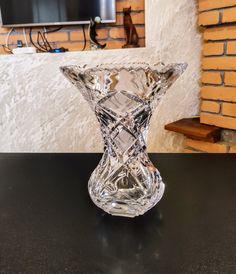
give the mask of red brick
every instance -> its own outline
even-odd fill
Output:
[[[121,49],[124,44],[125,44],[125,40],[123,41],[119,41],[115,40],[113,41],[109,41],[105,42],[107,43],[107,45],[106,49]]]
[[[115,39],[123,38],[127,37],[125,35],[125,31],[123,27],[120,28],[118,27],[114,28],[111,28],[109,34],[110,38]],[[139,38],[141,38],[145,37],[145,28],[143,27],[136,27],[136,28]]]
[[[221,73],[219,72],[203,72],[202,75],[202,83],[207,84],[222,84],[222,82]]]
[[[198,22],[200,26],[214,25],[219,23],[220,14],[219,11],[210,11],[208,12],[204,12],[199,14],[199,22]]]
[[[223,103],[222,106],[222,114],[224,115],[231,116],[235,116],[236,118],[236,102],[235,104],[231,103]]]
[[[84,39],[84,35],[82,31],[78,31],[74,32],[75,31],[71,32],[70,33],[70,41],[83,41]],[[86,40],[88,40],[88,35],[86,30]]]
[[[138,25],[140,24],[143,25],[145,24],[145,17],[143,12],[135,14],[131,14],[132,20],[133,20],[133,24]],[[123,23],[124,18],[123,20],[124,17],[123,14],[117,14],[116,18],[117,20],[116,25],[123,25],[124,21]]]
[[[138,27],[140,26],[136,27],[136,28],[139,38],[144,38],[145,36],[145,27]]]
[[[230,102],[236,102],[236,88],[225,87],[219,86],[221,87],[207,86],[203,86],[201,90],[201,97],[205,99],[212,100],[220,100]]]
[[[125,38],[125,31],[123,27],[119,28],[117,27],[115,28],[111,28],[109,32],[109,34],[110,38],[114,39],[121,38]]]
[[[220,111],[220,104],[216,102],[210,101],[204,101],[206,100],[202,101],[201,108],[202,112],[203,111],[214,113],[219,113]]]
[[[236,39],[236,26],[220,26],[222,27],[218,27],[208,28],[205,30],[203,36],[205,41],[206,40],[219,40],[232,39]]]
[[[6,28],[0,27],[0,33],[7,33],[11,30],[8,28]]]
[[[201,113],[200,119],[201,121],[201,123],[206,124],[214,125],[219,127],[231,129],[236,130],[236,118],[229,117],[218,115],[206,113]]]
[[[84,35],[82,31],[72,31],[74,32],[70,32],[70,41],[83,41],[84,39]],[[98,33],[97,39],[107,39],[108,37],[108,29],[106,29],[100,28],[102,29],[97,29],[97,35]],[[89,38],[87,29],[86,28],[85,34],[86,40],[90,41],[89,40]]]
[[[123,12],[123,8],[127,8],[131,6],[132,11],[143,11],[144,9],[144,0],[136,0],[134,1],[117,1],[116,5],[117,11],[118,12]]]
[[[236,0],[199,0],[199,10],[202,11],[207,10],[220,8],[233,6],[236,5]]]
[[[213,43],[209,42],[210,43],[204,43],[203,54],[205,55],[203,56],[219,55],[223,55],[224,51],[224,43],[216,43],[218,42]]]
[[[107,29],[103,29],[101,28],[97,30],[97,35],[98,33],[97,39],[107,39],[108,37],[109,30]]]
[[[236,57],[207,57],[203,58],[202,66],[204,70],[236,70]]]
[[[229,9],[225,9],[223,12],[222,23],[225,23],[236,22],[236,8],[231,8]]]
[[[221,143],[212,143],[201,141],[194,140],[190,139],[186,139],[184,143],[186,147],[189,147],[198,150],[202,152],[211,153],[227,153],[227,147],[225,144]]]
[[[68,32],[58,32],[56,33],[51,33],[47,34],[47,38],[49,42],[57,42],[66,41],[64,42],[68,41],[69,37]]]
[[[225,52],[229,55],[236,55],[236,42],[232,42],[234,41],[230,42],[227,42],[227,52]]]
[[[16,45],[18,40],[21,40],[24,44],[25,42],[23,34],[17,34],[13,33],[9,38],[9,42],[8,40],[9,45]],[[4,45],[5,43],[6,35],[3,37],[2,36],[1,42],[2,45],[2,41],[3,43]],[[2,40],[3,38],[5,40],[3,42]]]
[[[225,76],[224,81],[225,85],[230,86],[236,86],[236,72],[225,72]]]

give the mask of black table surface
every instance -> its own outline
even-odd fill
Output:
[[[199,154],[194,155],[160,154],[150,154],[152,161],[159,169],[166,184],[166,192],[160,203],[153,209],[143,216],[132,219],[111,216],[106,214],[92,203],[87,192],[87,182],[91,173],[101,159],[101,154],[0,154],[0,274],[15,273],[39,274],[53,273],[104,274],[189,273],[236,273],[236,155],[221,155]]]

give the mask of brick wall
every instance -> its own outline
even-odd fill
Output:
[[[199,0],[199,24],[202,28],[204,41],[202,67],[202,84],[201,95],[202,99],[201,110],[201,122],[207,124],[215,125],[224,128],[236,130],[236,0]],[[226,148],[221,147],[220,150],[224,151]]]
[[[132,15],[133,21],[135,25],[140,38],[139,43],[141,47],[145,47],[145,27],[144,0],[134,0],[130,1],[126,0],[117,0],[117,14],[116,16],[117,20],[116,24],[104,24],[99,27],[98,32],[98,38],[99,42],[103,43],[107,43],[106,49],[112,49],[121,48],[125,43],[125,36],[123,24],[123,8],[131,6],[132,8]],[[55,47],[63,47],[67,48],[71,51],[80,51],[83,47],[83,34],[81,26],[66,26],[58,32],[49,34],[47,36],[50,43]],[[17,40],[22,40],[24,44],[23,28],[16,28],[10,37],[9,42],[10,48],[16,47]],[[5,43],[6,37],[9,29],[3,28],[0,27],[0,54],[5,54],[2,45],[6,44]],[[37,31],[40,30],[35,28],[33,36],[34,41],[37,41]],[[86,35],[88,41],[87,29],[86,27]],[[89,49],[89,43],[87,43],[87,49]],[[28,34],[27,39],[29,43]]]
[[[199,16],[199,25],[203,35],[202,73],[201,101],[201,110],[200,117],[201,123],[217,126],[221,128],[221,140],[215,143],[188,138],[184,140],[184,153],[236,153],[236,0],[198,0]]]

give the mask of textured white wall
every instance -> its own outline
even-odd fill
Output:
[[[147,11],[152,20],[147,24],[146,29],[148,38],[147,43],[147,47],[155,47],[155,55],[159,56],[160,60],[165,63],[180,62],[187,62],[189,66],[185,73],[168,92],[155,114],[152,121],[150,138],[149,139],[149,150],[161,152],[178,152],[182,151],[182,144],[184,139],[182,135],[168,132],[163,127],[168,123],[186,117],[198,114],[199,110],[200,97],[199,92],[199,84],[201,60],[201,36],[197,29],[197,8],[195,0],[147,0]]]
[[[79,93],[64,77],[58,70],[61,65],[81,64],[85,63],[96,64],[103,62],[127,62],[136,61],[157,62],[161,60],[166,63],[175,62],[188,62],[189,66],[187,71],[175,85],[171,88],[154,115],[151,125],[149,143],[149,151],[156,152],[176,152],[181,151],[183,137],[177,134],[171,133],[164,130],[164,125],[179,118],[198,114],[199,92],[198,80],[199,82],[201,40],[196,28],[196,9],[194,0],[146,0],[146,23],[147,49],[115,50],[108,51],[58,54],[37,54],[29,56],[0,56],[0,152],[96,152],[102,150],[102,143],[98,124],[94,115],[90,110],[87,104]]]

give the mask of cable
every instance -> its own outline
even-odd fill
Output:
[[[6,37],[6,42],[4,46],[3,44],[3,47],[4,51],[8,53],[12,53],[13,54],[12,50],[9,48],[9,39],[11,34],[14,30],[14,28],[11,28]]]
[[[48,40],[46,36],[46,34],[56,32],[60,30],[61,28],[62,30],[62,26],[58,27],[56,29],[48,30],[47,30],[45,26],[44,29],[43,33],[40,33],[42,32],[38,33],[38,36],[41,36],[41,38],[43,42],[45,47],[44,49],[48,52],[52,51],[53,49]],[[38,40],[38,44],[41,48],[42,47],[39,42]]]
[[[84,45],[82,50],[83,52],[86,48],[87,43],[86,39],[85,26],[86,25],[82,25],[82,28],[84,40]]]
[[[10,48],[6,48],[6,45],[2,45],[4,52],[5,52],[9,54],[13,54],[12,50]]]
[[[53,49],[46,37],[45,33],[42,34],[42,38],[44,42],[44,43],[46,46],[47,48],[48,46],[48,51],[52,50]]]
[[[43,36],[41,32],[39,31],[38,30],[37,38],[37,42],[38,48],[39,46],[42,50],[47,51],[48,51],[47,45],[45,45],[44,37]],[[40,40],[40,36],[43,42],[43,45],[41,45]]]
[[[6,40],[6,46],[5,44],[6,48],[10,48],[8,47],[9,43],[9,38],[11,34],[14,30],[14,28],[11,28],[7,35]]]
[[[26,36],[26,30],[27,29],[23,28],[23,33],[26,46],[29,47],[29,46]]]
[[[43,36],[44,44],[45,42],[49,49],[48,51],[52,50],[52,48],[48,40],[46,35],[48,32],[45,26],[44,29]]]
[[[32,38],[32,27],[30,27],[29,34],[30,41],[33,46],[41,52],[48,52],[46,50],[42,50],[42,48],[41,48],[35,44]]]
[[[46,27],[44,27],[44,32],[38,31],[37,36],[37,46],[33,40],[32,35],[32,27],[30,28],[29,33],[30,41],[33,46],[41,52],[49,52],[53,49],[48,40],[46,36],[46,34],[56,32],[63,28],[60,26],[55,29],[49,30],[46,29]],[[43,44],[41,44],[40,39],[41,37]]]

